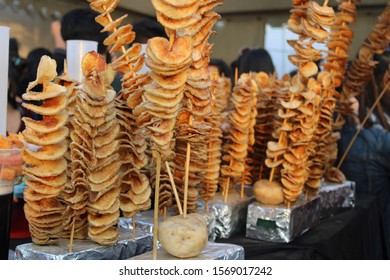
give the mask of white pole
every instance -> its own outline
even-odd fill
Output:
[[[0,26],[0,135],[6,136],[7,128],[7,120],[8,88],[8,73],[9,51],[9,38],[10,28],[5,26]]]
[[[98,44],[96,41],[80,40],[66,40],[66,45],[67,72],[70,77],[76,81],[81,82],[84,77],[81,70],[81,63],[83,58],[88,52],[93,51],[97,52],[97,48]]]

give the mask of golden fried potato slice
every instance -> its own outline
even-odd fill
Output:
[[[98,184],[103,182],[109,179],[110,177],[116,175],[121,165],[121,163],[117,161],[112,163],[109,165],[105,166],[99,170],[90,173],[88,177],[88,180],[93,183]]]
[[[191,56],[192,48],[192,39],[188,36],[183,37],[175,38],[172,46],[170,49],[170,42],[166,38],[158,37],[151,38],[148,42],[148,46],[153,54],[157,59],[165,64],[170,65],[180,65],[187,62]]]
[[[66,94],[61,94],[55,97],[43,100],[42,104],[41,105],[37,105],[30,103],[25,103],[27,102],[22,103],[22,106],[27,109],[36,113],[47,116],[48,115],[54,115],[59,113],[65,109],[67,105],[68,101]]]
[[[119,198],[120,189],[119,187],[115,187],[110,190],[103,195],[97,200],[93,202],[88,203],[88,207],[94,209],[98,211],[103,211],[111,208]]]
[[[317,74],[318,72],[318,66],[313,62],[311,61],[306,63],[301,67],[300,67],[299,71],[307,78],[308,78]]]
[[[159,12],[163,14],[167,17],[169,18],[178,20],[179,19],[184,19],[191,16],[192,15],[197,11],[199,3],[198,1],[193,1],[193,3],[185,4],[184,6],[181,2],[178,6],[178,3],[173,4],[169,4],[169,1],[161,0],[152,0],[152,3],[155,9]],[[174,1],[177,2],[179,1]]]
[[[151,73],[150,71],[150,76],[153,80],[156,83],[162,87],[162,88],[172,90],[177,89],[183,86],[187,80],[188,76],[186,71],[184,71],[172,76],[164,76],[152,71]]]
[[[64,141],[61,142],[56,144],[51,145],[47,145],[39,147],[36,151],[31,150],[27,148],[24,149],[25,153],[29,154],[30,156],[40,160],[55,160],[60,158],[64,156],[64,155],[68,149],[67,143]]]
[[[56,97],[65,94],[67,91],[65,87],[52,83],[47,83],[45,87],[45,91],[41,92],[37,92],[29,91],[33,88],[29,89],[27,89],[27,93],[24,93],[22,96],[23,99],[29,101],[40,101]]]
[[[91,9],[100,13],[106,12],[109,13],[113,12],[117,6],[119,4],[120,0],[91,0],[90,3],[90,7]]]
[[[45,86],[55,79],[57,77],[56,66],[57,68],[56,62],[55,60],[46,55],[45,55],[41,57],[40,62],[38,66],[36,80],[30,82],[27,88],[27,92],[30,92],[36,85],[40,84],[44,84]],[[37,100],[41,100],[39,99],[34,99]],[[46,89],[45,92],[47,91]],[[24,99],[27,100],[29,99]]]
[[[32,144],[34,144],[40,146],[56,144],[62,142],[67,137],[69,133],[69,129],[66,127],[61,127],[61,128],[55,131],[48,133],[38,133],[30,129],[26,128],[22,133],[26,141]]]
[[[60,114],[58,114],[50,116],[43,116],[43,120],[34,120],[30,118],[26,117],[21,118],[24,122],[26,127],[38,133],[48,133],[56,131],[61,128],[65,126],[68,120],[68,114],[64,113]]]
[[[118,211],[113,213],[104,215],[93,215],[89,214],[88,217],[88,221],[91,226],[98,227],[105,226],[112,223],[116,224],[119,222],[119,218],[120,212]]]
[[[32,211],[41,212],[51,213],[58,212],[62,212],[65,208],[65,206],[56,198],[47,198],[37,201],[31,201],[27,200],[26,203],[27,201],[28,206],[32,208]],[[48,210],[46,211],[41,211],[43,210]]]

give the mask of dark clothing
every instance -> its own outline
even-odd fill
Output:
[[[64,62],[66,58],[66,50],[65,50],[61,48],[55,48],[52,53],[52,58],[56,61],[57,65],[57,67],[56,69],[58,74],[61,73],[63,73],[64,67]]]
[[[385,222],[388,252],[390,252],[390,132],[380,128],[371,128],[367,129],[362,129],[351,148],[346,158],[341,167],[341,169],[348,179],[356,182],[356,191],[360,194],[373,194],[377,196],[379,200]],[[356,132],[356,128],[345,125],[342,131],[342,136],[340,142],[340,155],[342,155],[347,147],[350,141]]]

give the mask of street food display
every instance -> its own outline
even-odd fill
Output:
[[[87,53],[82,62],[83,80],[79,83],[69,78],[66,72],[57,78],[55,61],[44,55],[39,65],[36,80],[30,83],[24,95],[24,107],[42,116],[42,120],[23,118],[26,128],[23,132],[24,140],[31,145],[22,149],[24,181],[27,186],[24,194],[25,212],[33,242],[40,245],[54,244],[60,239],[89,239],[103,246],[115,245],[119,240],[118,224],[121,217],[136,219],[137,213],[154,208],[154,235],[169,254],[179,258],[197,257],[208,244],[208,233],[205,218],[197,212],[202,202],[207,212],[217,194],[221,194],[226,205],[228,196],[240,185],[242,201],[245,186],[249,187],[256,201],[253,214],[266,204],[267,209],[288,209],[292,213],[312,208],[310,215],[314,222],[320,199],[308,197],[317,194],[325,178],[333,183],[347,180],[340,171],[333,166],[337,157],[337,143],[343,121],[342,114],[348,114],[349,98],[357,95],[370,77],[375,66],[372,60],[374,54],[383,52],[389,41],[388,24],[390,8],[386,8],[348,71],[348,51],[354,35],[349,26],[356,21],[356,0],[340,0],[337,13],[326,1],[321,5],[311,0],[293,0],[287,27],[299,37],[288,42],[295,52],[287,58],[299,69],[295,76],[285,75],[278,80],[276,73],[244,73],[237,77],[233,89],[230,79],[208,71],[212,45],[209,41],[214,25],[222,17],[212,9],[224,4],[222,0],[152,0],[157,19],[165,28],[167,38],[157,37],[149,39],[144,54],[140,43],[133,43],[137,35],[130,24],[121,25],[127,14],[115,20],[111,16],[120,0],[88,0],[91,8],[100,14],[95,19],[109,35],[104,42],[111,54],[119,54],[112,63],[107,64],[104,58],[95,52]],[[10,180],[19,175],[19,168],[1,169],[1,180]],[[121,90],[116,93],[110,85],[117,71],[121,73]],[[0,147],[10,148],[20,144],[17,139],[10,143],[0,138]],[[327,51],[317,50],[315,43],[327,45]],[[149,69],[148,73],[137,74],[145,64]],[[302,232],[313,225],[301,223]],[[158,215],[165,217],[158,227]],[[257,218],[251,229],[256,232]],[[166,218],[167,212],[178,214]],[[35,91],[38,84],[43,90]]]

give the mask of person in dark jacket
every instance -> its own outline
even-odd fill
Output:
[[[384,96],[364,127],[358,135],[341,166],[342,171],[348,179],[356,183],[356,194],[363,195],[369,194],[377,196],[379,201],[384,220],[388,256],[390,256],[390,133],[389,129],[390,103],[390,90],[389,86]],[[385,88],[390,81],[384,81],[384,75],[389,69],[390,53],[388,52],[375,58],[378,62],[372,81],[367,87],[365,92],[358,97],[357,105],[355,109],[355,113],[360,121],[364,119],[368,111],[374,103],[377,97]],[[339,142],[339,156],[343,155],[353,137],[357,131],[358,127],[352,119],[348,119],[341,132],[341,138]]]

